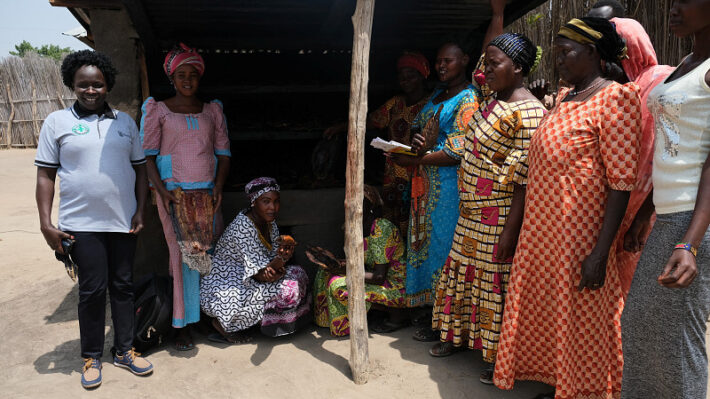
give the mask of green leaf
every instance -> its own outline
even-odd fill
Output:
[[[527,24],[532,25],[536,24],[539,21],[544,18],[544,15],[541,13],[538,13],[529,15],[528,16],[526,20]]]

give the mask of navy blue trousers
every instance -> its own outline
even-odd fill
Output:
[[[104,343],[106,299],[107,288],[109,293],[114,331],[114,346],[120,353],[131,349],[134,335],[134,317],[132,272],[136,243],[136,235],[128,233],[83,232],[71,232],[76,241],[72,251],[72,256],[78,267],[79,293],[78,315],[80,328],[81,346],[81,356],[85,358],[99,358],[103,355]]]

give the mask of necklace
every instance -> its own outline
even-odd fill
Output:
[[[270,251],[273,249],[272,245],[264,236],[258,226],[255,220],[251,214],[247,215],[252,222],[255,226],[258,234],[258,236],[263,245]],[[267,232],[270,238],[271,232],[271,225],[267,223]]]
[[[467,83],[464,79],[464,81],[460,83],[455,86],[447,88],[445,91],[446,94],[448,95],[450,91],[453,91],[453,89],[458,89],[465,86],[464,85]],[[458,93],[458,91],[455,92]]]
[[[572,90],[569,92],[569,96],[577,96],[577,95],[586,93],[596,88],[601,85],[604,81],[604,79],[600,79],[598,82],[593,84],[582,90]]]

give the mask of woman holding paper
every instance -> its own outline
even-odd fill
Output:
[[[430,73],[429,61],[423,55],[417,52],[406,52],[397,60],[397,80],[402,93],[393,97],[375,111],[368,116],[367,129],[374,129],[387,130],[387,139],[409,146],[411,141],[410,126],[428,99],[429,92],[426,86],[426,80]],[[409,219],[410,197],[409,189],[412,172],[412,168],[399,166],[389,158],[385,161],[383,192],[383,217],[397,226],[403,236],[407,234]],[[347,130],[347,123],[341,123],[327,129],[324,133],[325,138],[330,138]]]
[[[411,205],[407,238],[406,306],[412,307],[433,304],[433,291],[450,249],[459,213],[458,205],[457,170],[463,153],[464,131],[479,103],[480,93],[467,79],[466,73],[469,57],[459,44],[448,43],[439,48],[435,68],[442,84],[432,95],[412,124],[412,129],[422,133],[413,135],[412,146],[418,155],[410,156],[395,154],[391,155],[392,161],[402,167],[414,167],[411,189]],[[415,339],[426,340],[431,338],[416,335]]]

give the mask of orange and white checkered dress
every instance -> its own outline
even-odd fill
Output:
[[[598,290],[576,291],[581,277],[581,264],[596,244],[605,213],[607,197],[610,190],[630,191],[636,179],[641,130],[641,106],[636,83],[612,83],[585,102],[562,102],[569,89],[561,89],[556,106],[545,118],[533,137],[529,151],[529,170],[524,220],[510,277],[494,378],[497,387],[511,390],[515,379],[542,381],[556,387],[556,399],[571,399],[617,398],[620,394],[623,364],[620,319],[623,307],[623,295],[615,251],[609,253],[605,284]]]

